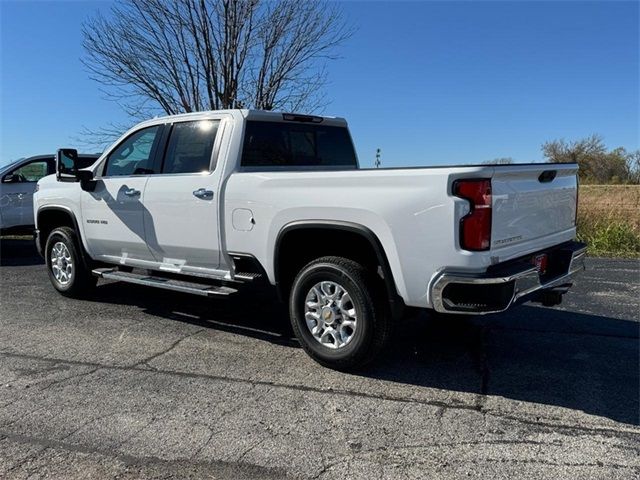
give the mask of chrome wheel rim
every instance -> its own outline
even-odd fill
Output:
[[[73,263],[71,255],[66,245],[62,242],[56,242],[51,251],[51,270],[56,280],[62,285],[67,285],[71,280],[73,273]]]
[[[338,283],[330,281],[325,281],[315,284],[309,291],[305,300],[305,321],[310,332],[317,342],[331,349],[344,348],[354,337],[357,327],[357,315],[354,304],[348,291]]]

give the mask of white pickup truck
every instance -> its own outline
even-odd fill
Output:
[[[504,311],[515,304],[534,299],[549,305],[558,304],[575,274],[584,268],[585,245],[576,241],[577,166],[573,164],[542,164],[383,169],[360,169],[345,119],[247,110],[227,110],[171,116],[143,122],[127,132],[88,169],[76,165],[77,152],[65,148],[57,153],[57,173],[41,180],[35,197],[36,239],[55,289],[69,296],[81,295],[94,286],[98,277],[213,297],[229,297],[250,284],[273,288],[281,300],[288,301],[293,329],[303,348],[320,364],[344,370],[369,362],[386,343],[393,324],[405,306],[431,309],[444,314],[481,314]]]

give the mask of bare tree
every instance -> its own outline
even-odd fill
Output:
[[[577,162],[580,168],[579,173],[581,180],[591,183],[637,183],[637,177],[635,166],[637,152],[628,152],[622,146],[609,151],[605,145],[603,139],[600,135],[594,134],[586,138],[570,142],[561,139],[543,143],[542,150],[544,155],[550,162]]]
[[[568,142],[563,139],[550,141],[543,144],[542,149],[544,155],[550,162],[559,163],[571,162],[578,163],[606,155],[606,148],[604,144],[603,139],[600,135],[593,134],[588,137],[572,142]]]
[[[640,184],[640,150],[635,150],[627,155],[627,161],[628,169],[630,173],[630,183],[636,184]]]
[[[333,3],[304,0],[118,0],[108,16],[98,14],[83,25],[85,56],[83,60],[92,78],[104,85],[106,95],[120,103],[127,113],[136,119],[159,113],[173,114],[203,110],[245,107],[270,110],[274,109],[315,111],[325,103],[322,88],[326,81],[325,67],[328,60],[336,58],[334,49],[352,34],[352,29],[343,19],[340,9]]]

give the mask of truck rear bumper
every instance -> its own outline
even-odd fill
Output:
[[[546,292],[554,291],[560,293],[565,293],[571,285],[572,278],[584,269],[584,260],[586,253],[586,244],[572,241],[547,250],[512,261],[490,267],[485,273],[463,273],[445,270],[441,271],[431,285],[431,296],[433,307],[437,312],[463,314],[484,314],[501,312],[516,304],[535,299]],[[548,254],[549,268],[545,274],[540,274],[537,268],[530,260],[540,253]]]

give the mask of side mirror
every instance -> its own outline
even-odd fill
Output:
[[[82,190],[90,191],[94,191],[96,182],[93,178],[93,172],[86,170],[81,170],[82,166],[77,150],[73,149],[59,149],[56,154],[56,177],[58,181],[65,182],[80,182]]]
[[[58,181],[67,182],[78,182],[77,174],[78,168],[77,169],[78,152],[74,149],[59,149],[56,154],[56,177]]]

